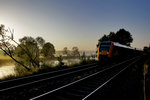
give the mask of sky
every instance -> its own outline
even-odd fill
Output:
[[[134,40],[131,46],[133,47],[142,48],[145,46],[149,46],[150,40],[150,12],[149,14],[150,6],[150,0],[0,0],[0,24],[3,24],[11,29],[14,29],[14,38],[17,42],[21,38],[25,36],[31,36],[35,38],[39,36],[43,37],[46,41],[52,43],[55,47],[56,50],[61,50],[65,47],[69,47],[67,48],[70,49],[76,45],[80,50],[96,50],[96,45],[98,41],[104,34],[108,34],[111,32],[116,32],[120,29],[123,28],[131,33]]]

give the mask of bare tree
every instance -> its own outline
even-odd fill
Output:
[[[0,28],[0,49],[4,52],[10,57],[17,63],[21,65],[26,69],[29,71],[30,71],[30,68],[29,68],[22,63],[17,60],[13,55],[12,50],[14,49],[14,45],[10,43],[12,42],[12,41],[18,44],[13,38],[13,33],[14,33],[13,29],[12,32],[9,28],[9,30],[6,30],[4,25],[1,25]]]

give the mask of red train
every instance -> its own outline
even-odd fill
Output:
[[[129,56],[132,56],[138,53],[139,52],[141,52],[141,50],[137,50],[137,49],[132,47],[120,44],[117,42],[107,41],[103,41],[105,42],[101,42],[99,43],[98,52],[98,59],[100,60],[106,58],[113,58],[118,57],[119,59],[119,56],[123,57],[127,56],[125,57]]]

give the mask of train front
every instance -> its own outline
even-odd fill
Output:
[[[98,54],[98,58],[99,60],[107,58],[111,58],[112,56],[113,42],[109,41],[103,41],[105,42],[101,42],[99,43]]]

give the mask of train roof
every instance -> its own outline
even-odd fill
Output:
[[[123,45],[117,42],[109,41],[104,41],[100,43],[113,43],[114,45],[115,46],[125,48],[130,49],[134,49],[134,48],[129,46]]]
[[[123,45],[117,42],[113,42],[114,46],[125,48],[130,49],[134,49],[134,48],[129,46]]]
[[[117,42],[109,41],[104,41],[101,43],[113,43],[114,45],[115,46],[124,48],[137,50],[138,51],[144,51],[142,49],[130,47],[130,46],[123,45]]]
[[[139,51],[143,51],[143,49],[138,48],[134,48]]]
[[[124,45],[121,44],[117,42],[113,42],[115,46],[121,47],[129,49],[133,49],[137,51],[144,51],[141,49],[132,47]]]

